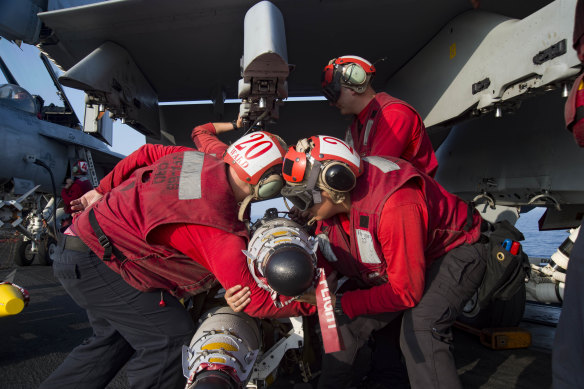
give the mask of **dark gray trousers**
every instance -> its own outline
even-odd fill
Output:
[[[77,304],[86,310],[94,334],[71,352],[60,366],[40,385],[41,389],[56,388],[104,388],[124,365],[131,388],[183,388],[187,380],[182,376],[181,354],[183,344],[187,344],[194,333],[194,324],[189,314],[176,298],[167,293],[163,294],[166,307],[159,306],[161,292],[144,293],[133,288],[89,250],[85,252],[65,250],[58,261],[54,263],[54,274]]]
[[[552,372],[554,389],[569,389],[584,388],[584,258],[584,223],[583,223],[574,246],[571,252],[566,279],[566,284],[561,315],[557,328],[552,353]]]
[[[400,345],[406,362],[411,387],[415,389],[440,388],[456,389],[462,387],[456,370],[452,353],[452,325],[466,303],[470,299],[481,283],[486,267],[485,259],[488,253],[487,245],[478,243],[473,245],[462,245],[450,251],[443,257],[435,261],[426,272],[425,289],[421,301],[413,308],[405,311],[402,322]],[[353,363],[358,349],[367,342],[371,333],[384,327],[391,320],[398,316],[396,312],[381,315],[361,316],[339,327],[346,347],[344,351],[324,355],[323,359],[322,374],[319,380],[318,388],[345,389],[350,383]]]

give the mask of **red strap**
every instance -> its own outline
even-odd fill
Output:
[[[341,335],[339,333],[330,294],[328,283],[327,283],[325,271],[321,267],[319,281],[316,290],[316,296],[319,319],[325,353],[330,353],[344,350],[344,346]]]

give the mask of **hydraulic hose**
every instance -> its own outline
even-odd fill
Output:
[[[55,234],[55,238],[58,242],[59,241],[59,237],[58,233],[56,212],[57,202],[57,195],[55,182],[53,173],[49,166],[41,160],[37,159],[35,159],[34,164],[41,166],[46,169],[49,173],[51,178],[52,190],[53,188],[53,194],[55,201],[53,208],[53,221]]]

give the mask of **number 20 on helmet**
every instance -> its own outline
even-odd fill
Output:
[[[240,179],[252,186],[254,193],[254,198],[259,199],[265,199],[273,197],[278,194],[283,185],[283,181],[280,173],[286,146],[284,142],[276,136],[264,131],[259,131],[248,134],[239,139],[228,148],[223,158],[225,162],[232,166]]]

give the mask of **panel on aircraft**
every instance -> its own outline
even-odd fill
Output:
[[[213,99],[223,90],[228,98],[236,98],[240,59],[243,52],[243,25],[245,12],[258,1],[251,0],[179,0],[165,3],[163,7],[158,0],[100,2],[100,3],[42,13],[38,16],[53,32],[43,40],[42,46],[64,69],[68,69],[106,41],[116,42],[127,50],[158,94],[160,101],[204,100]],[[377,84],[382,85],[426,44],[450,20],[461,13],[473,9],[469,0],[430,1],[426,0],[386,1],[365,0],[357,2],[350,0],[321,1],[313,0],[273,0],[283,14],[287,36],[288,61],[296,67],[288,79],[290,96],[320,96],[320,71],[330,58],[351,53],[359,55],[374,61],[386,57],[387,61],[378,64]],[[481,9],[519,18],[526,16],[550,2],[545,0],[514,1],[490,0],[482,2]]]

